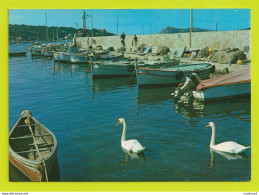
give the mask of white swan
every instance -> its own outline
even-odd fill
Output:
[[[209,122],[207,126],[205,127],[211,127],[212,129],[212,134],[211,138],[210,147],[211,148],[217,151],[225,152],[234,154],[235,153],[242,153],[249,148],[250,148],[250,146],[246,146],[248,147],[239,144],[235,142],[229,141],[218,144],[215,145],[215,134],[216,130],[215,125],[213,122]]]
[[[126,119],[120,118],[118,120],[117,127],[119,124],[123,124],[123,130],[121,140],[121,147],[126,150],[130,152],[139,153],[141,152],[146,148],[142,146],[138,141],[134,139],[128,140],[126,140],[126,134],[127,126],[125,120]]]

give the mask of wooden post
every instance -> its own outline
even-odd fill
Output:
[[[193,27],[193,9],[191,9],[190,12],[190,44],[189,46],[191,49],[192,45],[192,39],[191,39]]]

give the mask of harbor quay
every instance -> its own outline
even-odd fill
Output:
[[[235,71],[245,64],[250,64],[251,60],[251,30],[239,30],[235,31],[222,31],[200,32],[186,33],[163,34],[143,35],[137,35],[137,48],[134,44],[134,35],[126,35],[125,44],[125,49],[124,56],[127,58],[140,58],[139,52],[136,50],[143,45],[146,47],[152,47],[152,52],[146,54],[145,57],[150,60],[159,59],[165,57],[161,55],[156,55],[161,47],[166,47],[171,51],[167,54],[172,56],[174,52],[178,50],[183,51],[182,49],[185,48],[183,53],[181,57],[181,63],[189,63],[205,61],[208,59],[204,58],[197,58],[194,56],[198,53],[194,53],[201,50],[204,48],[212,49],[213,52],[230,49],[234,48],[244,52],[246,60],[241,62],[242,64],[235,62],[230,63],[218,62],[217,60],[211,61],[215,64],[216,70],[220,72],[226,70],[227,67],[229,72]],[[93,37],[93,47],[100,45],[105,49],[111,47],[113,47],[115,51],[119,50],[121,47],[121,43],[120,36],[106,36],[102,37]],[[87,49],[89,45],[89,41],[87,37],[77,37],[74,41],[83,49]],[[145,55],[140,55],[142,57]]]

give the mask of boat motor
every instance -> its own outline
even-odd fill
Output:
[[[201,79],[200,78],[196,73],[191,73],[193,74],[189,77],[186,77],[186,79],[185,83],[183,83],[179,84],[179,85],[171,95],[175,97],[174,98],[178,99],[187,92],[195,90],[196,86],[200,83]]]

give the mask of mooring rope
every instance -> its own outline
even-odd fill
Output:
[[[137,73],[137,60],[136,58],[135,63],[134,69],[128,83],[129,84],[133,76],[135,71],[136,71],[136,75]]]

